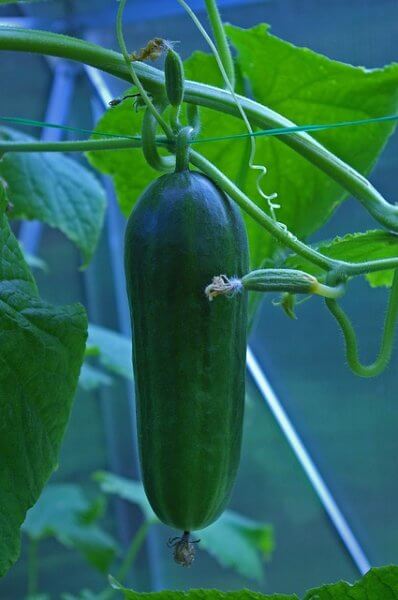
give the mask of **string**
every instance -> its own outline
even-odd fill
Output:
[[[247,132],[225,136],[213,137],[207,137],[190,140],[189,144],[229,141],[244,139],[250,137],[268,137],[292,134],[299,132],[305,132],[329,130],[338,128],[354,126],[359,126],[377,123],[398,121],[398,115],[388,115],[384,116],[358,120],[337,122],[328,124],[314,124],[262,130],[258,130],[251,133]],[[100,132],[92,130],[77,128],[51,123],[17,117],[12,117],[0,116],[0,122],[4,122],[43,128],[54,128],[76,133],[107,137],[115,139],[120,138],[135,140],[141,140],[141,136],[133,136],[125,134],[105,132]]]
[[[141,140],[141,136],[134,136],[117,133],[100,132],[88,129],[75,128],[73,127],[60,125],[55,123],[45,122],[17,117],[12,117],[0,116],[0,121],[4,122],[43,128],[54,128],[70,132],[107,137],[116,138],[124,138],[134,140]]]

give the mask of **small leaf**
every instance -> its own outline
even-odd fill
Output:
[[[23,247],[22,246],[22,251],[26,262],[31,269],[36,269],[41,271],[45,273],[48,273],[48,266],[46,262],[42,259],[38,257],[24,251]]]
[[[99,483],[101,491],[107,494],[114,494],[121,498],[139,506],[145,517],[149,521],[158,521],[146,497],[142,484],[138,482],[105,472],[97,472],[94,476],[95,481]]]
[[[111,536],[94,523],[93,515],[100,516],[98,509],[97,500],[90,502],[84,495],[80,487],[72,484],[50,484],[45,489],[39,501],[29,512],[22,529],[30,538],[39,540],[48,537],[55,537],[59,542],[67,547],[72,547],[80,551],[91,564],[102,572],[106,572],[115,555],[117,548],[116,543]],[[86,520],[90,512],[91,518]]]
[[[96,389],[102,386],[108,386],[112,385],[113,381],[110,376],[89,364],[86,361],[82,366],[80,373],[79,381],[79,385],[83,390],[87,391],[91,391]]]
[[[384,230],[371,230],[366,232],[348,234],[342,237],[337,237],[333,240],[320,243],[316,247],[317,250],[328,257],[353,263],[388,258],[396,258],[398,255],[398,235]],[[288,268],[300,269],[319,277],[323,272],[318,266],[314,265],[304,258],[295,255],[291,255],[286,259],[285,264]],[[387,270],[367,275],[366,277],[372,286],[392,286],[393,271]]]
[[[208,551],[222,566],[232,568],[240,574],[248,578],[260,581],[263,579],[263,565],[262,560],[269,557],[274,547],[272,527],[248,519],[232,511],[225,511],[221,517],[213,524],[198,534],[201,540],[200,546]]]
[[[113,373],[124,377],[132,381],[133,379],[131,339],[115,331],[97,325],[89,324],[89,333],[88,344],[99,349],[99,360],[102,366],[106,368]]]
[[[0,164],[0,174],[8,184],[7,194],[14,207],[11,213],[12,218],[37,219],[61,230],[82,251],[85,266],[90,260],[96,247],[102,227],[106,202],[105,192],[93,174],[76,161],[57,153],[11,153],[5,155]],[[34,140],[31,137],[3,126],[0,130],[0,139],[11,140]]]

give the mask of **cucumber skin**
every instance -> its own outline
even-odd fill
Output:
[[[248,270],[249,263],[247,238],[243,220],[237,208],[206,176],[195,172],[183,171],[165,175],[154,181],[142,194],[128,221],[125,239],[125,268],[133,331],[133,359],[135,378],[139,453],[144,487],[153,510],[162,522],[182,531],[198,530],[215,521],[227,505],[239,464],[244,406],[247,315],[247,294],[239,294],[232,298],[221,297],[209,302],[203,290],[216,274],[242,277]]]

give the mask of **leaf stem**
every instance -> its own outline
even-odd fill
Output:
[[[142,141],[116,137],[113,139],[105,139],[51,142],[39,142],[0,141],[0,154],[11,152],[82,152],[102,150],[110,150],[128,148],[138,148],[142,147]],[[162,143],[159,136],[156,143]],[[164,143],[166,138],[162,138]]]
[[[38,549],[39,541],[33,538],[29,538],[28,545],[27,570],[27,582],[28,596],[33,596],[37,594],[38,588],[38,569],[39,565],[38,560]]]
[[[116,575],[116,579],[124,584],[126,576],[127,576],[137,556],[139,551],[143,544],[147,535],[149,528],[154,522],[146,519],[141,525],[133,538],[122,563]],[[115,594],[116,590],[109,588],[100,595],[101,600],[107,600]]]
[[[0,25],[0,50],[22,51],[70,59],[95,67],[127,81],[132,80],[128,65],[120,54],[89,42],[68,36],[48,32],[10,27]],[[398,207],[388,203],[366,178],[334,155],[308,134],[303,132],[280,137],[280,142],[285,143],[319,168],[337,182],[350,194],[357,198],[376,219],[386,227],[394,231],[398,231]],[[232,96],[228,91],[212,86],[192,81],[185,81],[184,101],[215,109],[239,117],[239,111]],[[252,124],[264,129],[270,128],[291,127],[295,124],[271,109],[243,96],[236,96]],[[135,73],[146,90],[153,95],[164,95],[164,73],[159,70],[143,63],[137,62],[134,67]]]
[[[378,375],[386,368],[390,361],[393,347],[395,328],[398,315],[398,269],[396,269],[392,286],[384,325],[381,345],[379,353],[375,361],[369,365],[365,365],[360,362],[358,351],[358,346],[355,331],[349,318],[339,304],[333,299],[325,299],[326,305],[336,320],[342,331],[344,338],[346,349],[346,356],[349,366],[354,373],[363,377],[373,377]]]
[[[215,0],[205,0],[206,9],[212,29],[218,51],[227,76],[232,88],[235,89],[235,73],[234,64],[228,41],[225,32],[218,7]]]
[[[325,270],[332,270],[341,266],[341,262],[335,260],[323,255],[299,240],[286,229],[276,222],[263,211],[241,190],[216,167],[209,161],[196,151],[191,148],[190,155],[190,159],[192,163],[207,175],[221,188],[250,216],[260,225],[263,227],[281,243]]]

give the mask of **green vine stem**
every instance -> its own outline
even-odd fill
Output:
[[[191,148],[190,155],[191,162],[208,176],[234,200],[241,208],[245,212],[272,235],[276,240],[296,253],[306,258],[326,271],[333,271],[338,274],[338,278],[351,277],[367,273],[389,269],[394,269],[398,267],[398,257],[355,263],[350,263],[329,258],[304,243],[298,239],[286,229],[272,219],[214,165],[200,154]]]
[[[344,311],[334,299],[326,299],[325,301],[328,308],[336,320],[342,331],[344,338],[346,349],[346,356],[348,364],[352,371],[356,374],[363,377],[373,377],[378,375],[383,372],[388,365],[391,358],[394,340],[395,327],[398,315],[398,269],[395,269],[394,278],[390,294],[388,306],[384,324],[382,340],[379,353],[375,361],[369,365],[363,365],[360,361],[358,353],[358,346],[355,332],[350,320]]]
[[[146,160],[151,167],[161,172],[167,172],[173,170],[175,164],[175,160],[173,156],[163,156],[159,154],[158,147],[156,143],[156,135],[157,121],[152,112],[147,107],[142,124],[142,143],[143,153]],[[164,110],[165,104],[156,107],[160,115]]]
[[[38,591],[38,578],[39,574],[38,572],[39,568],[38,555],[38,547],[39,543],[37,539],[29,538],[28,545],[27,570],[28,581],[27,584],[28,592],[28,596],[34,596]]]
[[[177,136],[176,145],[176,157],[175,168],[176,172],[181,172],[186,170],[189,168],[190,150],[189,142],[193,131],[192,127],[187,126],[180,129]]]
[[[186,115],[188,123],[193,129],[193,133],[192,131],[193,138],[197,136],[200,132],[201,125],[200,120],[199,107],[195,104],[186,104]]]
[[[142,148],[142,143],[141,139],[133,140],[134,139],[119,138],[115,137],[114,139],[104,139],[73,141],[49,142],[39,142],[0,141],[0,154],[12,152],[80,152],[110,150],[129,148]],[[166,144],[166,137],[156,137],[156,144]]]
[[[116,19],[116,34],[119,46],[121,51],[129,74],[147,107],[147,110],[149,110],[162,128],[168,138],[173,139],[173,133],[166,121],[162,117],[152,102],[140,80],[132,64],[125,42],[123,32],[123,15],[127,0],[119,0],[119,6]]]
[[[144,521],[133,538],[122,563],[116,575],[116,579],[122,583],[124,582],[138,554],[138,553],[144,542],[148,533],[149,528],[156,521]],[[101,600],[107,600],[116,594],[116,590],[107,588],[100,596]]]
[[[394,269],[398,267],[398,258],[391,258],[359,263],[350,263],[331,260],[316,251],[311,249],[276,224],[253,202],[235,185],[230,181],[208,161],[191,149],[190,160],[212,178],[217,177],[217,183],[240,205],[242,209],[264,227],[282,243],[298,254],[307,258],[315,264],[319,264],[324,270],[333,269],[350,277],[388,269]],[[135,148],[142,147],[142,140],[114,139],[116,140],[87,140],[76,142],[28,142],[0,141],[0,155],[9,152],[43,152],[52,151],[56,152],[112,150],[118,148]],[[155,140],[156,144],[169,148],[171,143],[163,136],[156,136]],[[171,158],[168,168],[160,170],[172,170],[175,160]],[[156,126],[156,122],[151,114],[151,124]],[[191,122],[198,127],[199,123],[191,118]],[[196,114],[197,107],[189,109]],[[196,105],[188,105],[192,108]]]
[[[119,53],[79,39],[63,35],[47,32],[0,26],[0,50],[6,50],[36,53],[70,59],[98,68],[129,82],[131,78],[127,64]],[[357,198],[374,217],[384,226],[394,231],[398,231],[398,207],[388,203],[367,179],[330,152],[304,131],[281,137],[281,142],[285,143],[322,170],[338,183],[351,195]],[[228,91],[212,86],[192,81],[185,81],[184,101],[211,108],[239,117],[239,111],[232,96]],[[240,103],[252,124],[264,129],[270,128],[290,127],[296,125],[271,109],[245,97],[238,96]],[[162,71],[136,61],[134,71],[145,89],[154,96],[164,96],[164,75]]]
[[[219,54],[230,84],[233,89],[235,89],[235,72],[233,59],[223,25],[218,7],[215,0],[205,0],[206,10],[211,24],[214,37]]]
[[[250,152],[248,162],[248,168],[258,173],[256,180],[256,188],[259,195],[267,202],[270,213],[274,221],[278,221],[274,210],[280,206],[276,204],[272,201],[277,197],[277,193],[273,193],[269,195],[264,192],[261,186],[261,181],[267,173],[267,168],[262,164],[255,163],[256,149],[256,141],[251,123],[237,96],[225,70],[223,62],[218,50],[197,16],[194,12],[184,0],[177,0],[184,9],[210,47],[228,91],[232,97],[241,118],[249,134]]]

